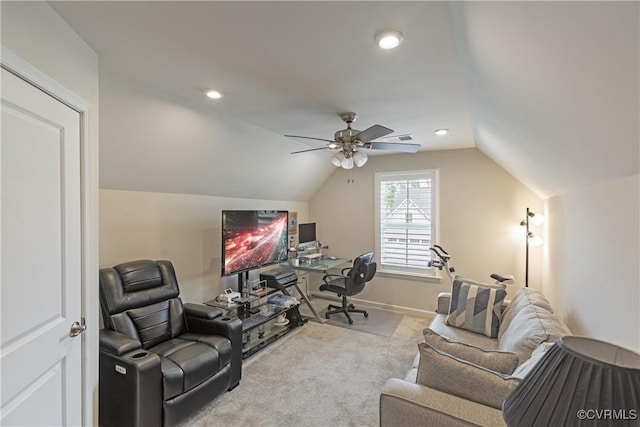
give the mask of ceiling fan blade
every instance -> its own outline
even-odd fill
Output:
[[[304,150],[302,150],[289,153],[291,154],[303,153],[305,152],[321,150],[328,149],[331,147],[326,146],[328,147],[315,148]]]
[[[414,153],[418,151],[421,146],[420,144],[397,143],[377,142],[371,142],[368,148],[372,149],[387,150],[405,152],[410,153]]]
[[[315,140],[327,142],[335,142],[333,143],[337,142],[333,140],[319,138],[302,136],[292,135],[283,135],[286,137],[298,138]]]
[[[358,140],[365,143],[384,136],[388,135],[394,132],[393,130],[385,127],[381,125],[374,125],[366,129],[351,137],[352,140]]]

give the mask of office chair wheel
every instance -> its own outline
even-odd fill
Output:
[[[348,319],[349,324],[353,324],[354,323],[352,319]]]
[[[365,312],[363,313],[365,318],[368,318],[368,314],[369,313]]]
[[[354,304],[349,304],[348,308],[352,309],[356,309],[355,308]]]
[[[326,319],[330,319],[330,317],[329,313],[325,313],[325,317]]]

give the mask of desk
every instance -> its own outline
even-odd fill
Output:
[[[297,270],[308,272],[328,274],[329,270],[335,269],[347,264],[351,263],[351,259],[341,258],[336,258],[324,256],[323,257],[314,259],[309,263],[302,264],[301,262],[295,265],[290,261],[285,264],[288,267]],[[318,320],[322,323],[326,321],[321,318],[309,301],[308,292],[308,281],[305,277],[306,289],[306,293],[303,293],[301,289],[296,284],[295,286],[297,290],[301,295],[304,301]]]

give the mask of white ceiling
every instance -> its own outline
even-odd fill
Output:
[[[377,123],[411,135],[426,150],[478,147],[544,198],[587,182],[638,174],[638,3],[582,2],[551,3],[525,2],[110,2],[86,2],[51,2],[52,6],[99,55],[101,69],[139,82],[200,112],[232,118],[273,133],[271,148],[278,149],[279,135],[292,134],[331,138],[335,131],[344,127],[337,113],[354,110],[360,116],[354,127],[363,129]],[[386,28],[404,32],[404,43],[393,51],[383,51],[374,44],[375,33]],[[101,133],[101,158],[109,159],[128,149],[116,138],[105,141]],[[101,159],[101,186],[119,173]],[[226,96],[216,103],[202,95],[207,88],[221,89]],[[451,128],[451,133],[443,138],[432,134],[437,127]],[[292,147],[318,146],[323,143],[298,141]],[[291,151],[292,143],[282,138],[282,153]],[[318,169],[319,176],[326,177],[326,164]]]

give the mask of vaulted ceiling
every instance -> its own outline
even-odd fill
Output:
[[[424,150],[477,147],[544,198],[592,182],[639,174],[639,8],[637,2],[85,2],[51,2],[52,6],[100,56],[101,188],[185,192],[254,198],[304,199],[333,172],[326,150],[290,156],[290,151],[323,146],[321,141],[290,140],[284,134],[332,138],[334,132],[345,127],[337,113],[354,110],[360,116],[354,127],[362,129],[378,123],[394,129],[397,134],[411,134]],[[375,45],[375,34],[384,29],[400,30],[405,37],[400,47],[386,52]],[[157,124],[137,116],[134,124],[127,106],[138,102],[140,112],[171,103],[175,107],[158,113]],[[281,182],[290,176],[288,194],[256,190],[255,181]],[[135,153],[157,167],[126,173],[121,165]],[[225,191],[206,186],[218,177],[235,177]],[[213,102],[202,95],[206,88],[216,88],[226,93],[223,99]],[[168,116],[190,128],[179,131],[165,128]],[[195,142],[181,150],[175,148],[176,133]],[[198,120],[181,120],[177,112],[187,110]],[[443,127],[452,130],[446,137],[437,137],[432,131]],[[265,164],[278,176],[265,178]],[[155,97],[154,104],[139,102],[146,97]],[[177,162],[183,169],[167,167]]]

